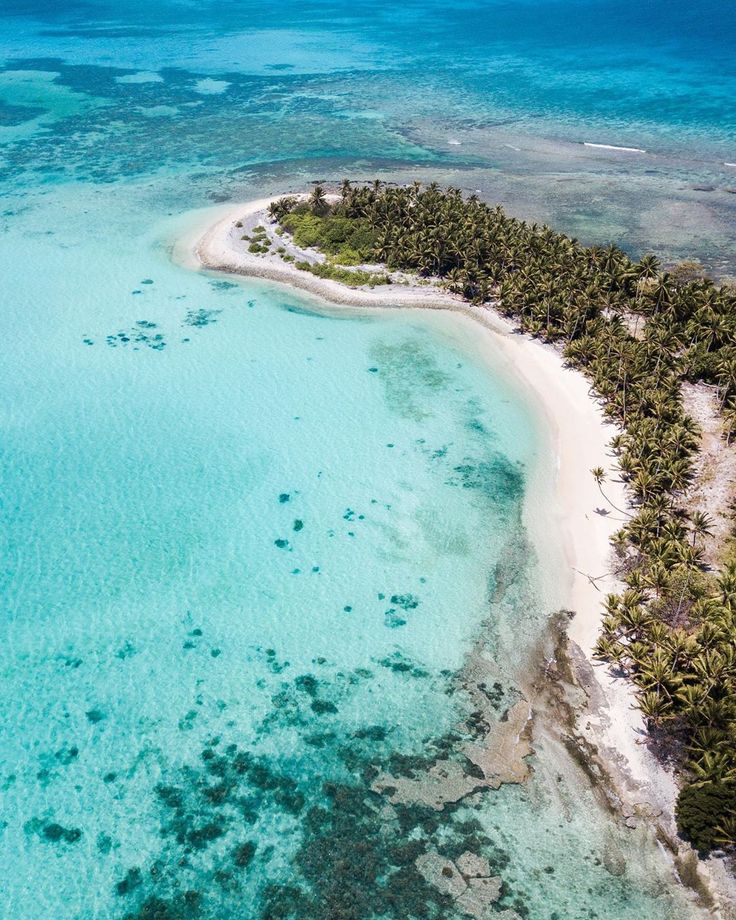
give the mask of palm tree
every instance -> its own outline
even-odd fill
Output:
[[[325,214],[329,209],[324,188],[320,185],[316,185],[313,190],[309,198],[310,209],[314,214],[321,215]]]
[[[672,703],[656,690],[650,690],[637,695],[637,703],[638,707],[646,719],[655,726],[659,726],[664,719],[672,712]]]
[[[693,537],[693,546],[697,537],[702,537],[712,535],[712,530],[714,522],[712,518],[706,513],[699,511],[694,511],[690,518],[691,530]]]
[[[647,279],[656,278],[659,271],[659,260],[653,255],[646,255],[639,261],[637,273],[640,279]]]
[[[723,848],[732,848],[736,846],[736,814],[731,813],[722,817],[715,829],[714,841]]]
[[[715,781],[721,783],[736,781],[736,769],[733,764],[732,758],[725,752],[708,752],[704,753],[700,760],[690,762],[690,766],[697,779],[705,781]]]
[[[615,510],[629,517],[629,512],[623,510],[616,506],[606,495],[603,491],[602,485],[606,478],[605,470],[600,466],[590,470],[598,486],[602,496]]]

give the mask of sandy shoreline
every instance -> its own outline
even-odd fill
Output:
[[[243,231],[234,224],[256,214],[265,214],[266,207],[276,198],[267,198],[246,203],[235,207],[229,206],[222,216],[202,235],[200,229],[177,246],[177,258],[193,267],[201,267],[249,277],[281,282],[316,295],[334,304],[349,306],[404,307],[408,306],[445,309],[453,306],[462,307],[464,302],[461,297],[438,291],[430,286],[415,286],[401,285],[379,286],[370,290],[349,288],[338,282],[317,277],[283,262],[276,256],[261,256],[250,254],[243,246],[236,251],[235,245]]]
[[[677,846],[673,812],[677,790],[674,777],[657,762],[644,743],[645,731],[642,718],[633,705],[633,687],[592,660],[592,648],[597,638],[605,595],[619,588],[612,570],[611,537],[622,524],[628,503],[609,444],[617,429],[606,420],[583,374],[565,367],[557,350],[514,331],[514,327],[491,309],[472,306],[459,297],[428,286],[395,284],[368,289],[353,289],[294,268],[275,255],[262,256],[249,253],[240,241],[243,230],[235,222],[265,218],[270,198],[209,211],[207,230],[200,224],[174,246],[174,259],[192,268],[205,269],[287,284],[342,307],[417,308],[451,311],[460,325],[484,328],[485,335],[473,337],[489,363],[507,365],[544,421],[557,463],[554,472],[532,487],[526,506],[525,522],[535,545],[542,550],[555,530],[560,536],[566,570],[565,606],[575,613],[568,630],[572,662],[582,666],[579,682],[589,699],[576,724],[582,744],[592,750],[610,778],[623,820],[632,828],[641,820],[654,821],[673,854]],[[725,889],[722,863],[712,859],[695,870],[699,878],[686,880],[705,889]],[[547,502],[551,484],[555,504],[550,515],[541,521],[534,498],[544,489]],[[711,916],[735,916],[717,894]],[[590,471],[599,466],[606,471],[603,496]]]

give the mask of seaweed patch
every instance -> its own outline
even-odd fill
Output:
[[[65,827],[57,822],[38,818],[33,818],[24,825],[25,832],[29,835],[35,835],[42,841],[48,843],[53,843],[76,844],[82,837],[82,830],[75,827]]]
[[[202,328],[213,323],[217,322],[216,317],[223,311],[219,310],[208,310],[200,307],[200,309],[188,311],[183,321],[183,325],[198,328]]]
[[[123,866],[114,884],[114,895],[121,904],[120,920],[211,920],[227,916],[271,920],[455,920],[460,916],[480,916],[511,907],[512,896],[499,875],[509,858],[472,815],[477,799],[447,800],[441,810],[420,798],[398,796],[399,787],[412,790],[435,772],[452,771],[463,777],[468,790],[483,788],[483,770],[462,752],[488,729],[484,719],[470,711],[459,728],[423,741],[420,750],[405,750],[394,742],[396,728],[375,722],[342,725],[338,704],[373,673],[363,668],[325,675],[306,671],[276,685],[271,708],[255,733],[254,744],[264,738],[268,752],[274,749],[268,737],[281,728],[291,734],[290,754],[259,753],[216,735],[205,742],[197,762],[165,769],[153,792],[159,813],[161,849],[148,863]],[[428,672],[397,651],[376,663],[400,677],[428,678]],[[276,675],[285,668],[274,648],[255,649],[256,657]],[[391,595],[398,608],[415,609],[419,602],[413,594]],[[503,693],[500,683],[486,683],[484,690],[498,704]],[[313,664],[334,669],[323,657]],[[279,826],[278,844],[268,829]],[[457,675],[446,673],[442,678],[454,684]]]
[[[147,320],[138,320],[132,330],[122,330],[106,336],[106,344],[110,347],[132,347],[135,351],[142,347],[147,347],[153,350],[160,351],[164,349],[166,345],[164,334],[152,331],[157,329],[157,324]],[[85,344],[92,344],[91,340],[85,339]]]
[[[521,464],[512,463],[501,454],[495,454],[481,460],[468,458],[453,468],[454,475],[448,479],[447,484],[460,486],[465,489],[473,490],[479,493],[497,509],[504,511],[519,503],[524,494],[524,476]]]

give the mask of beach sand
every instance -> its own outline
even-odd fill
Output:
[[[459,324],[485,330],[483,336],[474,335],[476,345],[497,368],[500,359],[515,376],[545,420],[556,462],[547,481],[532,485],[526,504],[525,525],[540,554],[553,540],[565,563],[563,595],[566,607],[575,614],[569,623],[566,667],[573,671],[576,687],[584,691],[585,703],[577,709],[573,736],[581,755],[596,760],[595,774],[602,777],[608,801],[630,828],[642,821],[651,823],[673,858],[673,865],[686,883],[699,892],[715,917],[734,918],[731,883],[721,860],[698,861],[688,846],[678,840],[673,816],[677,787],[674,775],[657,761],[645,744],[647,735],[640,712],[636,709],[632,685],[592,658],[606,594],[619,589],[610,539],[626,519],[628,498],[609,444],[617,428],[607,421],[583,374],[566,367],[558,350],[520,333],[490,307],[472,306],[461,298],[428,285],[396,284],[356,290],[331,280],[320,279],[285,262],[277,254],[253,255],[240,240],[248,228],[267,221],[266,208],[273,198],[208,210],[173,247],[175,260],[194,269],[205,269],[288,284],[339,307],[390,309],[408,307],[451,311]],[[552,522],[537,513],[540,497],[548,507],[550,486],[553,494]],[[607,474],[602,493],[590,470],[601,466]]]

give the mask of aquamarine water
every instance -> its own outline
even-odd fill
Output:
[[[203,217],[196,208],[343,176],[427,177],[480,189],[592,240],[613,234],[633,250],[652,237],[668,256],[694,255],[731,270],[734,196],[730,195],[734,23],[726,9],[652,4],[633,18],[606,4],[441,5],[138,3],[48,3],[5,0],[0,32],[0,266],[2,597],[0,748],[0,915],[28,920],[142,917],[450,917],[454,909],[415,885],[412,847],[483,851],[505,884],[498,906],[528,917],[666,918],[693,915],[671,885],[669,866],[646,835],[619,828],[558,751],[540,750],[531,783],[480,795],[441,813],[409,807],[388,811],[370,787],[377,771],[423,771],[435,757],[456,758],[469,703],[462,684],[466,657],[479,641],[499,673],[489,692],[499,715],[518,699],[519,674],[530,667],[562,591],[546,577],[559,548],[530,546],[521,515],[531,487],[552,473],[545,428],[505,367],[489,371],[470,334],[449,316],[397,312],[335,314],[291,291],[194,273],[171,261],[172,242]],[[582,147],[581,140],[652,148],[639,159]]]

